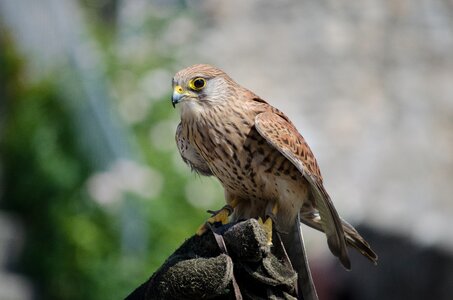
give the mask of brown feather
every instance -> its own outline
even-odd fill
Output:
[[[320,175],[319,168],[310,149],[303,138],[298,132],[292,124],[288,122],[280,116],[272,112],[265,112],[256,116],[255,121],[255,126],[260,134],[274,147],[280,152],[296,166],[304,178],[309,182],[312,193],[315,199],[315,204],[319,211],[321,216],[321,223],[325,233],[326,233],[329,247],[333,254],[339,258],[345,268],[350,269],[350,263],[346,247],[342,225],[338,214],[322,184],[322,180],[319,179]]]

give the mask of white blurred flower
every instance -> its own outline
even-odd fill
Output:
[[[111,88],[120,100],[123,100],[123,97],[132,93],[136,88],[137,74],[127,69],[126,69],[119,71],[116,76],[115,81],[112,83]]]
[[[146,73],[141,80],[139,84],[139,87],[143,94],[155,101],[155,100],[159,100],[166,95],[170,95],[171,89],[171,82],[172,74],[168,70],[162,69],[153,69]]]
[[[116,52],[118,56],[118,60],[122,61],[126,61],[130,64],[140,65],[144,63],[148,59],[152,52],[153,46],[153,41],[145,35],[139,36],[132,35],[123,38],[119,43],[118,41]]]
[[[157,149],[161,151],[171,151],[176,149],[175,135],[177,124],[177,122],[170,120],[166,120],[159,122],[152,127],[150,131],[150,139],[153,146]]]
[[[120,14],[119,18],[120,18],[122,25],[132,27],[136,29],[143,25],[149,17],[151,12],[152,7],[149,1],[145,0],[137,0],[133,1],[121,1],[121,9],[119,10]]]
[[[132,193],[145,198],[153,198],[160,194],[163,184],[163,178],[158,172],[146,166],[140,165],[133,161],[127,160],[119,160],[113,164],[113,166],[108,171],[95,174],[88,179],[87,185],[88,191],[91,197],[101,204],[108,204],[117,202],[121,200],[124,193]]]
[[[170,22],[160,38],[159,42],[156,46],[162,51],[168,51],[168,48],[183,47],[192,41],[193,35],[196,30],[196,27],[193,20],[185,16],[181,16],[174,19]]]
[[[132,72],[127,70],[123,70],[118,75],[115,81],[110,87],[111,93],[118,101],[119,114],[126,123],[133,124],[143,121],[151,107],[152,103],[148,93],[139,88],[137,75]]]
[[[211,179],[207,178],[203,178],[203,180],[199,179],[188,182],[185,188],[185,192],[187,200],[195,207],[206,209],[216,209],[216,207],[221,205],[219,199],[221,199],[220,195],[222,195],[222,188],[220,184],[216,183]]]
[[[126,97],[128,98],[122,100],[119,104],[119,113],[123,120],[129,124],[134,124],[143,121],[147,115],[151,105],[151,103],[148,98],[143,95],[139,93],[132,93]]]

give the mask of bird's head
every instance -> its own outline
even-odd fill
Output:
[[[232,88],[235,84],[229,76],[221,70],[212,66],[204,64],[198,64],[186,68],[176,73],[173,79],[172,87],[173,85],[172,103],[174,107],[179,103],[181,104],[183,110],[196,111],[204,110],[210,107],[224,103],[229,99],[232,93],[234,93],[234,88]]]

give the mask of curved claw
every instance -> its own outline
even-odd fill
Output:
[[[260,216],[258,220],[258,221],[263,227],[266,233],[268,242],[268,245],[272,245],[272,241],[273,225],[278,232],[279,230],[278,226],[277,228],[276,215],[278,211],[278,203],[269,203],[266,208],[266,219],[263,223],[263,221]]]
[[[224,225],[228,223],[229,221],[229,217],[233,211],[233,207],[229,205],[226,205],[219,210],[213,211],[208,209],[208,213],[210,213],[213,215],[209,218],[208,218],[206,222],[199,227],[196,233],[196,234],[200,236],[206,232],[208,228],[206,225],[208,223],[213,224],[219,222]]]
[[[228,216],[232,214],[234,210],[234,208],[230,205],[226,204],[228,205],[223,206],[220,210],[207,210],[207,212],[211,214],[213,216],[214,216],[222,212],[223,211],[227,210],[228,212]]]
[[[262,218],[260,217],[259,216],[258,222],[263,228],[266,234],[267,238],[267,243],[268,245],[272,245],[272,227],[273,219],[270,217],[267,218],[266,221],[263,222]]]

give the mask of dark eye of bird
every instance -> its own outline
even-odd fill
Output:
[[[204,87],[205,83],[205,80],[201,78],[197,78],[199,79],[194,80],[193,85],[196,89],[200,89]]]

